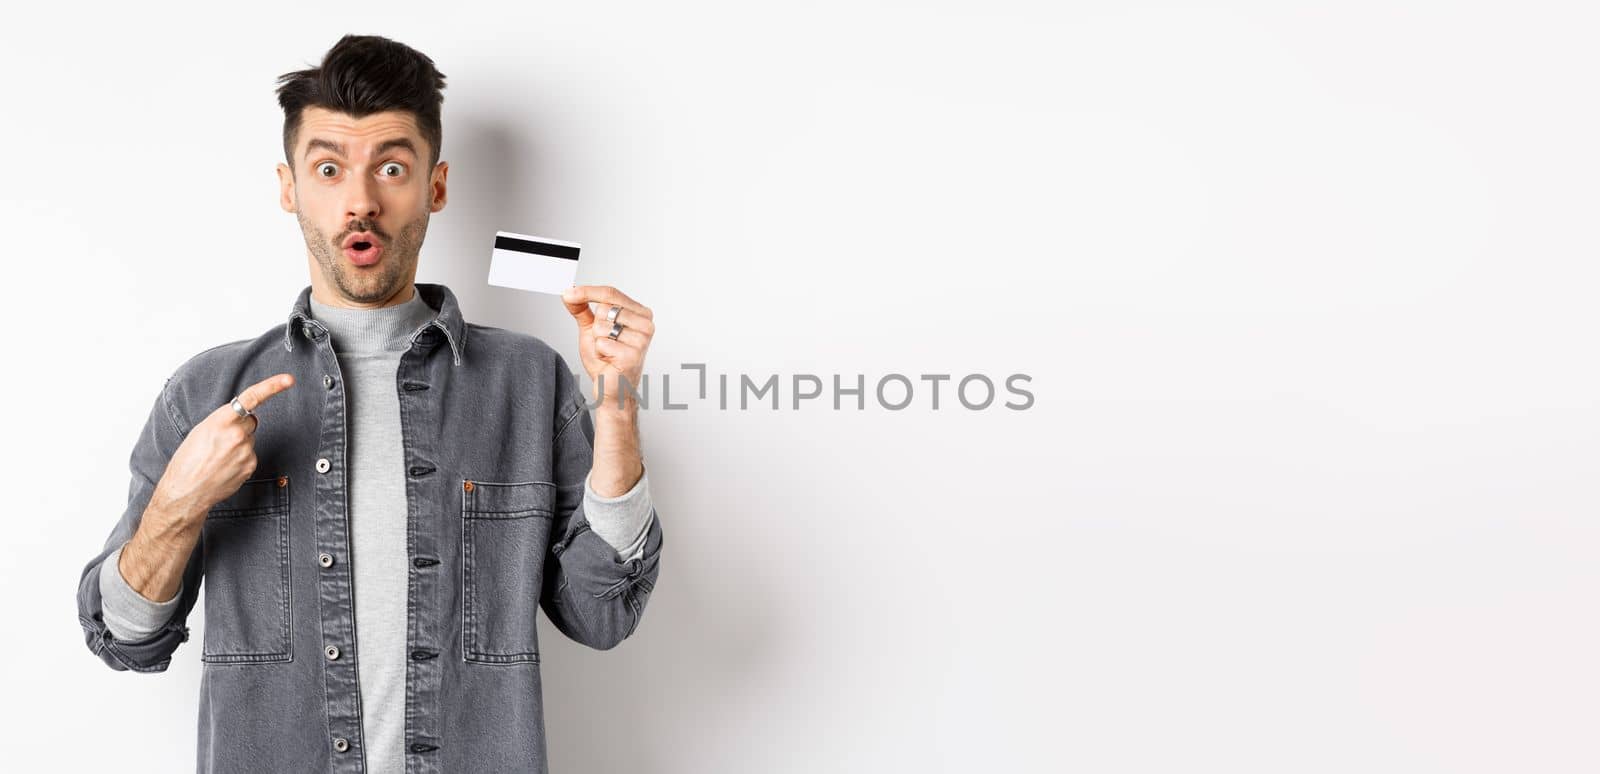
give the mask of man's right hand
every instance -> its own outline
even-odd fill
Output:
[[[211,507],[235,493],[256,469],[257,461],[254,446],[254,434],[259,422],[254,415],[240,417],[229,402],[216,409],[192,429],[174,453],[152,496],[152,503],[159,502],[161,512],[184,522],[183,527],[195,530]],[[292,374],[280,373],[249,386],[238,397],[239,403],[252,412],[273,396],[293,386],[295,382]]]
[[[253,437],[259,421],[253,415],[240,417],[228,403],[216,409],[188,433],[173,454],[150,499],[137,530],[120,551],[117,569],[131,588],[156,604],[172,600],[180,589],[185,566],[212,507],[236,492],[257,467]],[[270,397],[295,385],[293,375],[282,372],[248,387],[237,397],[241,405],[253,412]]]

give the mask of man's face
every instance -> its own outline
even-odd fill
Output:
[[[307,245],[314,293],[325,303],[354,306],[379,306],[406,300],[397,297],[412,285],[429,215],[444,208],[447,162],[426,170],[430,151],[410,112],[388,111],[359,118],[317,107],[305,108],[296,139],[293,169],[279,163],[280,205],[297,216]]]

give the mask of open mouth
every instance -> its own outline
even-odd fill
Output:
[[[361,232],[347,236],[342,245],[344,254],[352,263],[362,266],[369,265],[376,262],[379,258],[383,249],[371,233]]]

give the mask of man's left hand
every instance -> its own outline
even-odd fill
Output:
[[[623,393],[621,382],[625,380],[632,391],[640,391],[644,359],[655,330],[652,310],[613,287],[604,285],[579,285],[568,289],[562,293],[563,302],[576,321],[579,329],[579,352],[584,367],[593,382],[592,400],[599,400],[603,377],[605,405],[599,408],[616,407],[619,397],[627,398],[623,410],[635,410],[637,403],[632,393]],[[609,336],[614,324],[606,318],[612,307],[619,307],[614,320],[622,328],[614,340]],[[598,305],[593,311],[590,307],[591,302]]]

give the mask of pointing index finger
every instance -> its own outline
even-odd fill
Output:
[[[247,411],[253,411],[268,399],[294,385],[294,377],[287,373],[280,373],[249,386],[239,396],[239,401]]]

